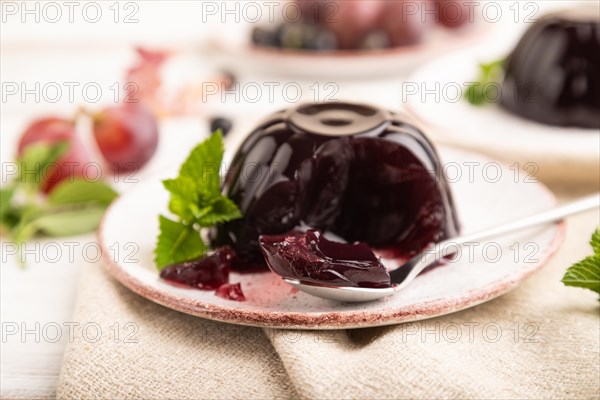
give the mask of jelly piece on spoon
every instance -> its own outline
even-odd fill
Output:
[[[309,230],[305,233],[295,231],[285,235],[264,235],[260,237],[260,245],[268,265],[272,271],[281,276],[300,279],[305,282],[312,282],[320,284],[336,286],[378,288],[390,287],[390,277],[388,272],[368,246],[363,243],[348,244],[330,241],[324,238],[321,232],[317,230]]]
[[[236,256],[235,252],[230,248],[226,246],[218,249],[212,253],[199,258],[171,265],[162,270],[160,274],[161,278],[172,283],[184,285],[203,290],[213,290],[217,289],[228,282],[230,267]]]

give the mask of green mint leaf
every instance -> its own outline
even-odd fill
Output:
[[[594,254],[571,266],[566,272],[562,280],[565,285],[589,289],[599,294],[600,294],[600,254]]]
[[[220,193],[220,177],[219,172],[223,158],[224,146],[221,133],[217,131],[204,141],[194,148],[188,157],[182,165],[179,172],[179,177],[186,177],[191,179],[195,182],[198,192],[203,192],[209,194],[215,194]]]
[[[171,179],[163,181],[163,185],[171,194],[169,205],[169,210],[174,214],[178,216],[185,221],[189,221],[193,219],[193,213],[190,206],[198,204],[200,197],[199,191],[195,182],[193,179],[186,176],[181,176],[176,179]]]
[[[107,206],[118,196],[118,193],[105,183],[101,181],[90,181],[83,179],[76,179],[71,181],[63,181],[58,186],[53,189],[48,198],[48,203],[53,206],[79,204],[84,203],[95,203]]]
[[[206,140],[194,148],[181,166],[178,177],[162,181],[164,186],[170,194],[169,211],[178,217],[179,222],[160,216],[160,232],[155,250],[155,261],[158,269],[162,270],[166,266],[201,256],[207,251],[207,246],[202,242],[198,228],[212,227],[216,224],[240,218],[242,216],[236,204],[226,197],[221,195],[219,171],[223,157],[224,147],[221,132],[217,131]]]
[[[43,182],[44,178],[48,176],[48,169],[56,167],[55,163],[69,149],[69,144],[66,140],[54,144],[42,143],[34,143],[25,147],[22,156],[17,161],[19,164],[20,182],[34,187],[39,188]]]
[[[13,207],[12,204],[12,199],[14,195],[15,191],[15,187],[11,185],[1,188],[0,189],[0,221],[3,221],[5,218],[11,211]]]
[[[196,218],[196,219],[200,226],[205,227],[210,227],[220,223],[237,219],[242,217],[240,210],[235,203],[225,196],[221,196],[213,201],[210,205],[209,209],[210,210],[203,215]]]
[[[199,232],[195,230],[192,226],[171,220],[161,215],[159,219],[160,232],[155,250],[155,264],[160,271],[169,265],[199,257],[205,253],[206,247],[201,238]]]
[[[23,207],[14,204],[13,199],[17,191],[18,185],[10,184],[0,189],[0,228],[4,231],[9,232],[15,229],[18,225],[21,219],[23,211]]]
[[[42,233],[48,236],[55,237],[75,236],[91,232],[97,229],[100,223],[106,208],[104,205],[95,205],[91,204],[84,206],[53,208],[31,207],[22,214],[20,221],[13,233],[15,240],[20,243],[27,241],[34,237],[37,233]]]
[[[597,228],[593,234],[590,243],[593,249],[595,254],[600,254],[600,228]]]
[[[69,210],[57,211],[52,211],[37,218],[31,223],[35,228],[37,232],[41,232],[48,236],[55,237],[75,236],[94,231],[98,228],[106,207],[98,205]]]
[[[488,102],[487,89],[489,88],[488,84],[493,83],[499,83],[503,77],[506,60],[507,59],[504,58],[487,63],[479,63],[479,75],[476,82],[469,85],[463,94],[466,100],[473,105],[480,106],[485,104]]]
[[[465,95],[470,103],[477,106],[485,104],[485,96],[483,92],[481,84],[477,82],[470,85],[467,88]]]
[[[43,215],[44,212],[41,206],[34,204],[25,204],[19,211],[18,220],[12,232],[12,236],[17,243],[19,243],[27,241],[34,237],[38,230],[33,223],[33,221]]]

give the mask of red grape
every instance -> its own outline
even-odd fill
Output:
[[[395,47],[415,44],[421,41],[426,29],[428,20],[432,20],[436,10],[432,0],[422,0],[418,1],[402,0],[391,1],[379,0],[336,0],[332,1],[306,0],[295,0],[302,11],[304,21],[319,23],[336,34],[341,49],[356,49],[363,43],[369,34],[385,32],[389,38],[391,45]]]
[[[388,33],[392,46],[396,47],[401,46],[414,45],[421,42],[431,19],[428,14],[428,11],[434,11],[434,6],[429,0],[416,2],[407,0],[387,2],[383,15],[383,24],[384,30]]]
[[[152,157],[157,149],[159,137],[157,122],[155,117],[149,109],[139,103],[130,103],[108,108],[94,115],[94,136],[100,151],[105,159],[117,173],[137,170],[144,166]]]
[[[452,28],[456,28],[464,25],[470,21],[471,17],[471,12],[470,8],[465,1],[457,0],[435,0],[435,6],[437,19],[435,20],[445,26]]]
[[[90,161],[89,157],[82,142],[77,135],[74,122],[69,120],[53,117],[49,117],[36,120],[30,125],[22,135],[18,144],[18,156],[22,155],[27,146],[36,143],[57,144],[64,141],[69,143],[69,147],[65,152],[58,160],[55,165],[51,165],[46,173],[43,177],[44,181],[39,183],[43,192],[48,193],[60,182],[64,180],[71,180],[77,177],[83,177],[86,167]]]
[[[325,1],[311,0],[296,0],[302,11],[303,19],[307,22],[316,22],[329,29],[336,35],[341,49],[356,49],[361,40],[370,32],[377,30],[386,1],[382,0],[329,0]]]

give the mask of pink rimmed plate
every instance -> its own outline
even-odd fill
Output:
[[[157,178],[129,191],[116,201],[106,213],[99,234],[107,270],[121,283],[141,296],[172,309],[204,318],[238,324],[279,328],[306,329],[336,329],[369,327],[408,322],[452,313],[487,301],[508,292],[544,265],[558,248],[563,239],[564,228],[562,224],[531,229],[510,235],[473,247],[474,251],[462,254],[447,265],[432,270],[416,279],[408,288],[384,300],[359,304],[339,303],[313,297],[301,292],[296,292],[272,273],[231,274],[231,282],[240,282],[248,301],[238,302],[218,298],[213,292],[176,287],[160,280],[153,262],[153,251],[158,231],[158,214],[167,214],[168,195]],[[555,205],[555,198],[542,183],[524,181],[525,175],[519,174],[505,166],[476,154],[444,148],[441,153],[451,184],[464,232],[469,232],[508,221],[550,208]],[[127,253],[119,254],[110,249],[129,249]]]

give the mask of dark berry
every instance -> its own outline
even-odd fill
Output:
[[[381,30],[377,30],[369,33],[362,39],[359,45],[359,48],[365,50],[375,50],[386,49],[391,47],[391,42],[389,37],[387,33]]]
[[[314,28],[314,32],[306,38],[305,43],[305,48],[310,50],[321,51],[330,51],[338,49],[338,42],[337,38],[334,33],[330,31],[325,28]]]
[[[304,48],[305,38],[307,34],[306,29],[306,25],[299,23],[284,23],[278,30],[278,42],[280,47],[286,49],[300,49]]]
[[[271,47],[275,47],[279,46],[278,39],[278,31],[268,28],[259,27],[255,27],[252,32],[252,41],[255,45],[262,46]]]
[[[227,70],[222,70],[224,71],[221,71],[224,78],[225,84],[225,89],[227,90],[231,90],[234,86],[237,81],[237,79],[235,75],[231,71]]]
[[[225,136],[229,133],[233,126],[232,121],[226,118],[222,117],[214,117],[216,118],[212,118],[210,122],[210,126],[211,132],[214,132],[220,129],[222,133],[223,136]]]

